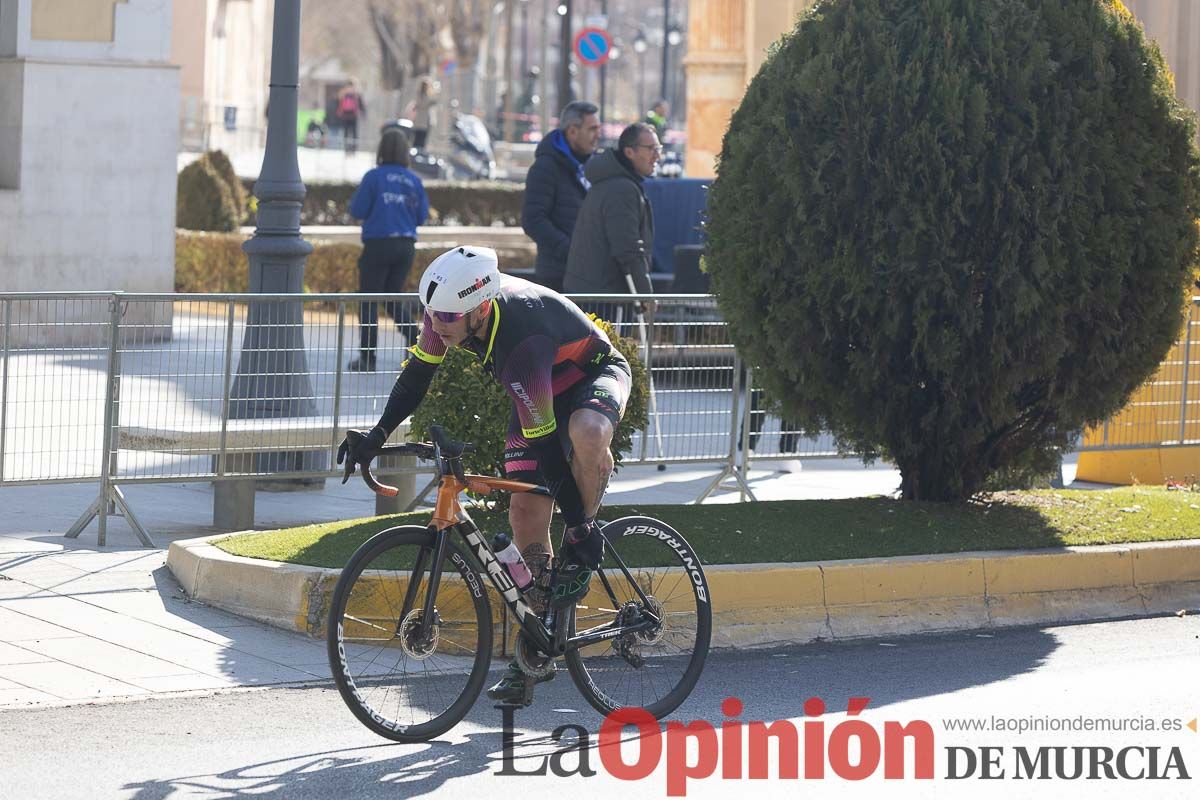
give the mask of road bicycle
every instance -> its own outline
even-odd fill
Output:
[[[426,741],[445,733],[465,717],[483,688],[492,664],[494,619],[488,585],[519,628],[514,649],[517,662],[526,674],[545,677],[562,658],[573,682],[591,706],[604,715],[623,707],[642,708],[658,719],[674,711],[691,693],[703,669],[711,638],[711,597],[699,556],[678,532],[661,521],[637,515],[602,524],[607,550],[587,595],[571,607],[535,613],[524,591],[519,589],[459,500],[462,490],[484,495],[494,490],[549,495],[548,489],[533,484],[465,473],[461,457],[474,446],[450,440],[440,426],[431,426],[431,442],[385,445],[380,455],[408,455],[436,462],[441,477],[431,523],[385,529],[362,544],[345,565],[331,598],[327,630],[328,657],[339,692],[356,717],[378,735],[401,742]],[[398,490],[382,484],[364,467],[362,477],[373,492],[394,497]],[[551,587],[559,565],[551,564]],[[351,442],[364,434],[348,431]],[[347,463],[345,478],[354,471]]]

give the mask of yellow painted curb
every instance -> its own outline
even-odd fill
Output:
[[[1200,582],[1200,541],[1188,543],[1180,543],[1173,546],[1156,546],[1160,543],[1146,545],[1133,551],[1133,575],[1135,585],[1141,587],[1158,584]]]
[[[1149,615],[1200,608],[1200,539],[1171,542],[1022,551],[1001,551],[787,564],[710,565],[705,568],[713,610],[713,647],[742,647],[803,643],[820,639],[846,639]],[[324,619],[338,572],[231,556],[210,544],[217,536],[171,543],[167,563],[191,598],[316,638],[324,635]],[[503,619],[503,608],[489,588],[498,652],[510,649],[513,626]],[[582,603],[601,600],[595,589]]]
[[[938,598],[982,596],[984,589],[983,564],[979,557],[948,555],[825,562],[822,566],[824,578],[826,602],[829,606],[852,605]]]
[[[824,608],[824,598],[821,570],[816,566],[798,568],[794,565],[740,565],[732,567],[704,567],[713,599],[714,613],[780,608],[792,609],[809,607]]]
[[[1092,547],[1067,548],[1057,551],[1020,551],[990,554],[984,560],[988,596],[998,596],[1037,592],[1080,590],[1133,585],[1132,551],[1126,546],[1098,546]]]

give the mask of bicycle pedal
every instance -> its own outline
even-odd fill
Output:
[[[493,708],[502,711],[506,709],[522,709],[527,708],[532,705],[532,699],[528,702],[524,703],[494,703]]]

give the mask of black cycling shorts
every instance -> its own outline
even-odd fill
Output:
[[[598,372],[554,398],[556,429],[552,435],[557,437],[566,458],[570,462],[572,450],[569,434],[569,420],[576,410],[587,409],[602,413],[616,427],[622,418],[629,395],[632,382],[630,367],[621,354],[613,350],[603,361]],[[509,479],[542,485],[547,485],[537,460],[536,452],[524,435],[515,408],[510,418],[504,461],[505,473]]]

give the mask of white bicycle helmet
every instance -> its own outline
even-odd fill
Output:
[[[432,262],[422,276],[419,287],[420,298],[426,308],[432,312],[463,314],[496,297],[500,288],[500,275],[496,252],[491,248],[471,246],[460,246],[444,253]]]

